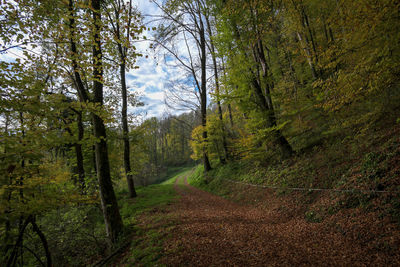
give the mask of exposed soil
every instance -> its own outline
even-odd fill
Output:
[[[171,237],[164,242],[165,254],[160,261],[168,266],[297,266],[301,265],[328,266],[400,266],[400,252],[398,248],[399,234],[398,230],[393,231],[393,236],[384,241],[387,247],[379,248],[375,247],[365,238],[368,233],[354,229],[360,234],[348,233],[337,225],[331,225],[327,223],[311,223],[295,213],[285,212],[285,216],[280,216],[276,209],[268,209],[268,202],[258,205],[238,204],[187,185],[180,185],[176,182],[175,187],[181,197],[169,210],[176,223]],[[365,224],[360,230],[369,231]],[[347,218],[343,220],[357,220],[357,218]],[[386,229],[386,233],[392,230]],[[357,225],[358,221],[352,224]]]

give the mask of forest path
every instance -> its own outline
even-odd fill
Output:
[[[264,266],[333,265],[364,266],[372,263],[390,265],[386,260],[366,254],[362,247],[349,243],[340,233],[329,231],[317,226],[318,224],[308,223],[301,219],[280,220],[278,216],[273,216],[267,211],[253,207],[236,204],[223,198],[195,188],[187,184],[186,177],[180,177],[175,184],[175,188],[181,197],[172,207],[171,211],[177,222],[171,236],[164,244],[165,255],[160,261],[168,266]]]

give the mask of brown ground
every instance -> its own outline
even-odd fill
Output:
[[[184,184],[181,177],[181,185],[175,184],[176,189],[182,198],[170,207],[171,216],[177,222],[170,238],[164,242],[165,254],[160,261],[168,266],[297,266],[301,265],[328,266],[400,266],[400,251],[392,248],[399,240],[398,231],[393,231],[394,237],[388,237],[387,245],[389,249],[373,247],[377,244],[369,241],[368,228],[365,233],[356,230],[359,223],[356,218],[338,215],[337,221],[349,222],[354,231],[348,233],[339,225],[330,225],[326,223],[310,223],[294,213],[290,215],[280,216],[276,209],[267,209],[268,202],[258,206],[237,204],[222,198]],[[390,234],[391,228],[384,231]],[[360,230],[365,230],[366,223]]]

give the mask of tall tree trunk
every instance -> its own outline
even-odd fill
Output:
[[[220,92],[218,71],[217,64],[215,49],[214,44],[212,39],[213,35],[211,27],[208,16],[205,16],[206,21],[207,25],[207,29],[210,37],[210,43],[211,53],[213,64],[215,82],[215,86],[217,101],[218,115],[221,125],[222,138],[223,152],[224,155],[220,157],[220,162],[225,165],[227,158],[228,160],[228,153],[226,137],[225,128],[223,120],[223,116],[220,98]]]
[[[92,174],[97,176],[97,169],[96,160],[95,145],[93,145],[92,148],[92,160],[93,170]],[[93,132],[93,137],[94,135],[94,130]]]
[[[99,186],[103,215],[106,227],[107,236],[112,244],[116,242],[119,235],[122,231],[123,225],[111,179],[107,145],[106,140],[106,131],[103,119],[96,114],[92,112],[93,133],[97,140],[94,146],[94,151],[96,163],[95,168],[97,175]],[[75,42],[75,26],[73,0],[70,0],[68,8],[70,13],[69,23],[70,35],[70,43],[72,55],[72,65],[74,72],[75,82],[81,101],[94,103],[102,107],[103,105],[103,73],[101,43],[100,35],[101,27],[101,17],[100,8],[101,0],[91,0],[91,9],[93,13],[93,19],[94,23],[93,32],[93,86],[93,99],[89,99],[89,95],[84,86],[78,69],[77,58],[78,53]]]
[[[85,183],[85,175],[83,159],[82,146],[81,142],[83,138],[84,134],[84,131],[82,119],[82,112],[80,111],[76,111],[74,108],[73,110],[76,114],[77,112],[77,120],[78,136],[78,140],[73,144],[75,149],[75,155],[77,164],[76,169],[74,166],[73,171],[74,175],[72,179],[75,185],[79,187],[80,187],[82,195],[83,193],[84,195]],[[68,127],[66,127],[66,130],[70,135],[72,137],[74,136],[72,130]],[[67,121],[64,122],[67,123]]]
[[[11,211],[10,203],[12,190],[7,188],[5,188],[3,193],[2,196],[2,200],[6,207],[4,209],[4,219],[5,223],[4,228],[4,235],[2,239],[1,238],[3,245],[3,255],[7,255],[8,250],[11,248],[11,223],[10,219],[8,215]],[[7,168],[8,184],[12,185],[12,173],[14,170],[16,166],[14,164],[10,164]],[[8,126],[10,122],[9,114],[5,112],[5,127],[4,136],[8,136]],[[6,144],[4,147],[4,157],[6,157],[8,152]]]
[[[227,106],[228,108],[229,119],[230,121],[231,127],[233,130],[234,124],[233,120],[232,111],[231,105],[229,102]],[[222,61],[222,63],[223,75],[226,76],[226,72],[224,64],[224,61]]]
[[[268,127],[273,127],[277,126],[277,122],[274,107],[272,103],[271,90],[270,86],[268,82],[269,68],[265,57],[264,48],[260,38],[253,47],[253,55],[255,62],[259,64],[263,73],[263,79],[265,84],[264,91],[262,87],[261,80],[256,78],[260,76],[250,69],[253,77],[251,83],[258,100],[259,105],[261,109],[265,114],[266,118],[267,116]],[[280,130],[274,131],[275,139],[277,144],[280,148],[284,157],[288,157],[293,154],[293,150],[291,146]],[[244,45],[241,40],[241,36],[239,30],[235,21],[231,20],[234,32],[234,36],[239,45],[239,47],[243,52],[244,54],[248,54]],[[256,34],[258,29],[254,28]],[[252,27],[258,27],[256,25]]]
[[[311,29],[309,26],[308,17],[307,17],[303,3],[297,3],[292,0],[292,4],[295,9],[298,13],[300,17],[300,24],[304,33],[304,37],[301,32],[296,31],[297,38],[300,44],[300,48],[304,51],[306,59],[310,67],[311,73],[314,79],[318,79],[318,72],[314,63],[318,61],[317,58],[313,58],[317,56],[315,43]],[[311,41],[311,45],[308,37],[307,36],[307,30],[309,33]]]
[[[124,152],[123,156],[124,166],[130,198],[133,198],[137,196],[134,184],[133,175],[131,174],[130,155],[129,129],[128,125],[127,110],[127,97],[126,74],[126,63],[128,50],[127,46],[122,44],[121,36],[120,19],[120,14],[123,8],[118,0],[117,6],[113,5],[114,9],[115,17],[115,23],[112,24],[117,40],[117,44],[120,60],[120,79],[121,83],[122,105],[122,129],[124,148]],[[129,14],[126,38],[129,43],[130,37],[130,28],[131,21],[132,1],[129,1]],[[110,15],[110,20],[112,20],[111,17]]]
[[[91,151],[92,153],[92,161],[93,169],[93,173],[97,178],[97,173],[96,156],[96,149],[95,145],[92,145]],[[92,131],[92,135],[95,136],[94,125],[94,123],[92,119],[91,121]]]
[[[232,129],[234,126],[233,118],[232,114],[232,110],[231,105],[232,104],[228,103],[228,110],[230,122]]]
[[[201,121],[202,125],[204,128],[202,135],[203,139],[206,143],[207,142],[208,136],[207,130],[205,128],[207,123],[206,114],[206,102],[203,102],[207,100],[202,100],[201,111]],[[209,161],[207,149],[207,147],[204,147],[203,152],[203,157],[204,171],[207,172],[211,170],[211,165]],[[202,99],[206,99],[206,95],[202,94],[201,97]]]
[[[307,14],[305,10],[305,7],[302,5],[301,7],[303,19],[303,27],[307,29],[307,31],[309,34],[310,40],[312,47],[313,51],[313,55],[315,59],[315,62],[318,63],[319,59],[316,47],[317,47],[316,41],[310,24],[309,23],[308,15]]]
[[[127,113],[127,91],[125,74],[126,66],[124,60],[120,67],[120,72],[122,95],[122,124],[123,132],[124,154],[124,166],[130,197],[133,198],[137,196],[137,194],[135,189],[133,177],[131,173],[130,156],[129,130],[128,124]],[[122,51],[122,46],[121,49]]]
[[[180,125],[181,133],[180,131],[181,139],[181,160],[183,161],[185,158],[185,129],[183,124]]]
[[[207,132],[206,128],[207,122],[207,103],[206,70],[206,46],[205,33],[204,26],[202,21],[201,14],[199,14],[200,29],[199,31],[200,39],[201,61],[201,86],[200,90],[201,110],[201,122],[203,127],[203,131],[202,136],[206,143],[207,141]],[[207,172],[211,170],[211,165],[209,161],[207,148],[204,146],[203,153],[203,157],[204,171]]]
[[[71,60],[72,66],[74,73],[74,80],[77,91],[81,102],[85,102],[89,101],[89,96],[87,90],[84,85],[79,72],[79,68],[77,60],[78,56],[75,37],[76,39],[75,26],[75,14],[74,9],[73,0],[69,0],[68,5],[68,9],[70,17],[69,18],[68,23],[70,38]]]
[[[153,146],[153,160],[156,170],[159,163],[158,161],[159,161],[157,154],[157,137],[158,136],[154,135]],[[168,142],[167,144],[166,142],[167,152],[167,158],[169,158],[168,153]],[[167,139],[165,139],[166,141],[167,142]]]
[[[50,267],[54,265],[52,265],[52,261],[51,254],[49,249],[47,240],[44,234],[40,229],[36,222],[36,220],[34,216],[33,215],[29,215],[26,219],[21,218],[19,229],[19,233],[16,242],[9,258],[8,258],[6,266],[8,267],[15,266],[16,264],[17,259],[18,255],[18,248],[23,249],[23,238],[26,228],[29,224],[31,224],[33,229],[39,237],[42,243],[43,247],[45,251],[47,267]],[[23,261],[22,257],[23,253],[21,251],[21,260],[22,264],[21,264],[23,267]]]
[[[310,67],[311,73],[313,77],[313,79],[317,79],[318,76],[317,75],[316,69],[313,62],[312,57],[310,50],[309,46],[308,48],[308,42],[306,41],[308,40],[304,41],[300,33],[298,32],[297,31],[297,36],[298,40],[300,43],[300,45],[304,52],[308,63]]]
[[[69,18],[68,23],[70,38],[71,60],[72,66],[74,73],[73,77],[75,85],[80,101],[84,103],[90,101],[88,92],[85,87],[79,72],[79,68],[77,60],[78,55],[75,38],[75,14],[74,9],[73,0],[69,0],[68,4]],[[80,141],[83,139],[84,131],[82,120],[82,113],[80,110],[78,113],[78,118],[77,122],[78,126],[78,138],[79,142],[75,145],[77,161],[78,173],[79,178],[82,179],[84,186],[84,180],[85,176],[83,164],[82,145],[81,147]],[[95,172],[97,172],[95,164],[94,165]]]
[[[161,145],[161,162],[164,163],[166,158],[165,153],[165,147],[164,136],[164,132],[161,132],[160,147]]]
[[[106,130],[103,119],[93,112],[92,117],[94,128],[94,133],[97,140],[95,146],[97,172],[97,176],[100,190],[101,201],[104,219],[108,236],[112,244],[114,244],[122,231],[123,225],[118,206],[111,179],[108,152],[106,140]],[[93,14],[94,27],[93,28],[93,78],[93,102],[102,108],[103,105],[103,74],[102,57],[100,33],[101,29],[101,19],[100,6],[101,0],[91,0],[91,7]]]
[[[82,120],[82,113],[80,110],[78,113],[77,111],[77,116],[78,136],[78,141],[75,145],[75,150],[77,163],[77,167],[78,181],[80,185],[82,193],[84,192],[85,188],[85,173],[83,159],[84,161],[83,155],[81,142],[82,142],[84,135],[84,128]]]
[[[26,229],[26,228],[30,222],[30,217],[29,217],[22,223],[20,220],[19,231],[18,236],[13,249],[7,261],[6,266],[8,267],[15,266],[16,260],[17,262],[18,252],[18,248],[22,245],[24,233]]]
[[[32,216],[30,221],[34,231],[36,232],[40,239],[42,243],[43,247],[45,251],[47,267],[49,267],[53,266],[52,264],[52,260],[50,251],[49,249],[47,240],[44,234],[36,223],[36,221],[35,217]]]
[[[269,127],[277,127],[277,121],[274,107],[272,102],[271,91],[271,87],[268,82],[269,68],[265,56],[263,45],[261,40],[258,40],[257,45],[254,49],[253,53],[256,60],[261,66],[263,73],[263,77],[265,81],[264,92],[261,88],[261,83],[255,79],[253,84],[256,89],[256,95],[260,98],[262,106],[266,109],[266,113],[268,117]],[[288,157],[293,154],[293,150],[291,146],[280,130],[279,129],[274,131],[275,138],[278,145],[281,149],[282,153],[284,157]]]

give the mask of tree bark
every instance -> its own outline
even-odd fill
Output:
[[[90,101],[89,94],[85,87],[79,72],[79,68],[77,60],[77,56],[78,54],[75,39],[75,14],[74,9],[73,0],[69,0],[68,5],[68,9],[70,17],[68,22],[69,24],[70,44],[71,54],[72,60],[71,60],[74,73],[74,80],[76,88],[79,98],[80,102],[84,103]],[[82,193],[85,188],[85,173],[84,169],[83,160],[82,146],[80,143],[83,138],[84,134],[84,129],[82,119],[82,112],[78,110],[77,115],[78,137],[78,141],[75,145],[76,156],[77,162],[77,168],[78,178],[81,185]]]
[[[260,100],[260,102],[267,115],[269,124],[268,127],[277,127],[277,121],[274,107],[272,103],[271,90],[269,83],[265,80],[264,93],[260,83],[254,77],[253,84],[256,94]],[[287,140],[282,134],[281,130],[277,129],[274,132],[276,142],[280,148],[284,157],[289,157],[293,154],[293,150],[291,146]],[[268,67],[263,50],[262,40],[259,40],[257,45],[253,52],[256,59],[256,61],[260,63],[263,71],[263,75],[264,79],[268,79]]]
[[[77,114],[78,138],[78,139],[73,145],[75,149],[75,154],[77,166],[73,168],[73,171],[74,175],[72,179],[75,185],[80,187],[82,195],[83,193],[84,195],[85,183],[85,175],[83,159],[82,146],[81,142],[83,138],[84,132],[84,130],[82,120],[82,112],[79,111],[79,112],[73,109]],[[70,134],[71,137],[73,137],[73,133],[71,129],[68,127],[66,127],[66,131]],[[64,122],[67,123],[67,121]]]
[[[84,160],[83,156],[81,140],[82,142],[84,135],[84,128],[82,120],[82,113],[80,110],[77,114],[78,137],[78,141],[75,145],[76,158],[77,162],[77,167],[78,181],[80,185],[82,193],[84,193],[85,187],[85,173],[83,160]]]
[[[257,75],[251,68],[250,71],[253,77],[251,82],[254,92],[258,100],[258,104],[264,114],[267,118],[268,127],[277,127],[277,121],[275,112],[274,107],[272,103],[271,90],[269,83],[268,84],[269,67],[266,60],[262,40],[259,38],[255,44],[252,49],[253,57],[256,63],[261,67],[264,84],[264,89],[258,74]],[[291,146],[280,130],[275,130],[274,135],[275,141],[281,150],[284,157],[289,157],[293,154],[293,150]],[[234,37],[238,43],[241,50],[247,55],[248,54],[244,45],[242,42],[241,37],[238,26],[234,20],[231,20],[234,32]],[[258,34],[257,30],[253,24],[254,32]]]
[[[117,44],[120,60],[120,80],[121,84],[122,104],[122,109],[121,113],[122,117],[122,129],[124,149],[123,159],[125,172],[129,193],[130,198],[136,197],[137,195],[134,184],[133,175],[131,174],[130,153],[129,131],[127,113],[127,97],[126,74],[126,63],[128,48],[122,45],[121,40],[120,17],[120,12],[122,11],[120,3],[118,1],[118,7],[114,6],[115,20],[113,27],[117,40]],[[129,43],[130,38],[129,31],[131,17],[128,18],[129,21],[127,27],[127,33],[126,37]],[[132,4],[129,0],[129,16],[131,16]],[[111,15],[110,18],[111,21]]]
[[[122,120],[124,151],[124,165],[125,171],[129,192],[130,199],[138,196],[135,189],[133,177],[131,173],[130,156],[129,130],[128,124],[127,113],[127,91],[125,74],[126,66],[124,61],[120,66],[120,72],[122,95]]]
[[[222,139],[223,153],[224,155],[220,157],[220,161],[222,164],[226,164],[226,160],[228,159],[228,153],[226,137],[225,128],[223,120],[223,116],[220,98],[219,81],[217,63],[214,44],[212,40],[212,36],[213,36],[211,27],[208,16],[207,14],[205,17],[207,25],[207,29],[209,34],[210,40],[211,55],[212,57],[214,73],[215,83],[215,90],[217,101],[218,115],[221,125]]]
[[[43,247],[45,251],[46,259],[47,266],[50,267],[52,266],[52,261],[50,251],[49,249],[47,240],[45,236],[36,223],[36,221],[34,217],[31,217],[31,221],[30,221],[34,231],[36,232],[40,239],[42,243]]]
[[[118,206],[111,179],[108,152],[106,140],[106,130],[103,119],[93,112],[92,117],[95,137],[97,141],[95,145],[95,149],[97,172],[102,207],[105,224],[108,237],[111,243],[115,244],[123,229],[123,225]],[[93,14],[94,25],[93,30],[94,43],[93,44],[93,102],[101,108],[103,105],[103,74],[102,57],[100,33],[101,29],[101,19],[100,6],[101,0],[91,0],[91,7]]]
[[[15,263],[17,259],[18,249],[20,247],[23,240],[23,236],[26,228],[28,225],[30,221],[27,219],[26,219],[23,224],[20,224],[18,237],[17,238],[16,242],[9,258],[8,258],[6,266],[8,267],[15,266]]]
[[[232,111],[231,105],[229,102],[227,105],[229,117],[231,127],[233,130],[234,125]],[[225,69],[224,62],[222,62],[223,74],[225,77],[226,75],[226,71]]]
[[[89,95],[84,85],[79,72],[78,68],[77,55],[78,55],[77,50],[75,39],[76,38],[75,33],[75,16],[74,9],[73,0],[69,0],[68,8],[70,15],[68,23],[69,23],[69,27],[71,56],[71,61],[74,73],[74,80],[76,84],[76,88],[79,96],[80,101],[83,102],[89,101]]]
[[[234,126],[233,118],[232,114],[232,110],[231,105],[232,104],[228,103],[228,110],[230,122],[232,129]]]
[[[317,47],[316,40],[315,40],[313,32],[309,23],[308,15],[307,14],[303,5],[301,5],[301,9],[303,18],[303,27],[306,28],[309,34],[310,39],[313,51],[313,55],[315,59],[315,62],[318,63],[319,59],[316,47]]]
[[[205,31],[201,16],[199,13],[199,25],[200,27],[199,31],[200,43],[201,65],[201,86],[200,90],[201,106],[201,122],[203,127],[203,131],[202,135],[205,142],[207,143],[207,132],[206,128],[207,122],[207,103],[206,70],[206,48]],[[204,147],[203,152],[203,157],[204,171],[208,173],[211,169],[211,165],[208,156],[207,147]],[[200,9],[199,12],[200,14]]]
[[[33,215],[29,215],[20,225],[19,233],[13,250],[7,262],[7,267],[15,266],[16,260],[17,262],[18,252],[18,248],[24,249],[23,248],[23,238],[26,228],[29,224],[31,224],[33,229],[39,237],[42,243],[43,247],[45,251],[46,259],[47,266],[49,267],[53,266],[52,263],[51,254],[48,245],[47,240],[45,236],[36,223],[35,217]]]

